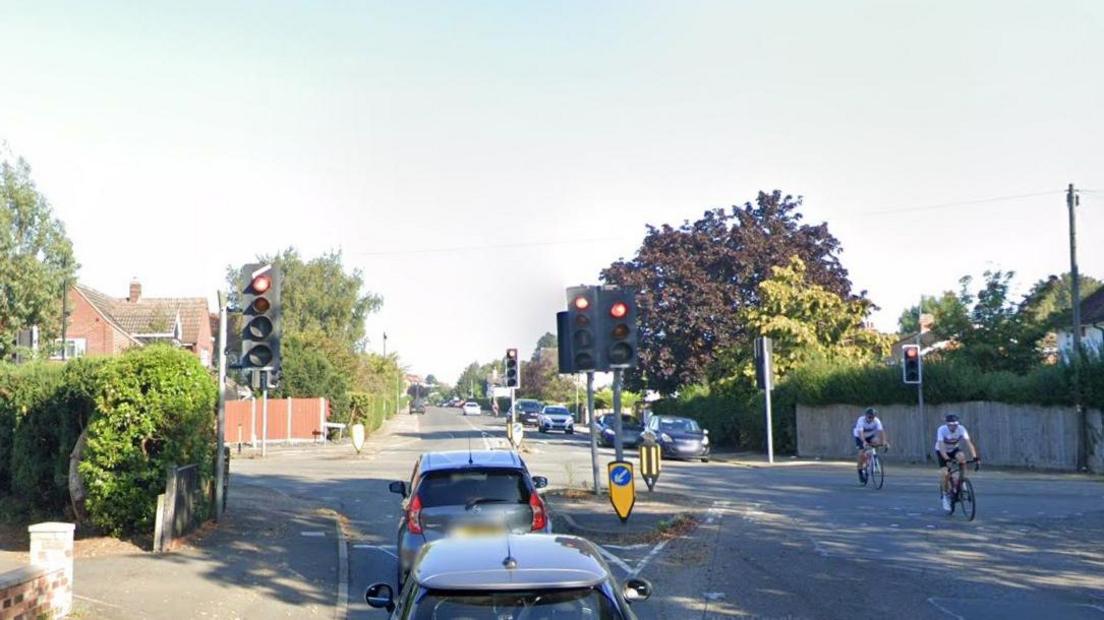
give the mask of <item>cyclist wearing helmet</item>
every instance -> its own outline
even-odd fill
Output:
[[[934,447],[941,471],[942,507],[945,512],[949,512],[951,508],[949,494],[949,472],[948,463],[953,459],[958,461],[960,467],[964,466],[966,459],[960,445],[965,444],[969,449],[973,459],[977,459],[980,463],[980,458],[966,428],[959,423],[958,418],[955,414],[948,414],[944,417],[946,423],[938,428]]]
[[[858,452],[858,473],[860,482],[865,483],[865,474],[866,458],[865,447],[870,446],[879,446],[886,445],[884,428],[881,421],[877,416],[878,412],[875,408],[870,407],[865,410],[864,415],[859,417],[853,429],[853,436]]]

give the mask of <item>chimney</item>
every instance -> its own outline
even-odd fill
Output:
[[[139,301],[141,294],[141,285],[137,278],[135,278],[130,282],[128,302],[131,303],[136,303]]]

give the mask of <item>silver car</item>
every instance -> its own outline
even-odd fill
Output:
[[[546,433],[555,430],[563,431],[567,434],[574,434],[574,418],[570,411],[564,406],[549,405],[544,407],[538,419],[538,428],[541,433]]]
[[[637,618],[626,603],[646,599],[651,595],[651,584],[640,578],[629,579],[623,588],[618,588],[609,568],[594,545],[585,539],[566,535],[536,534],[524,536],[510,535],[446,539],[426,545],[419,554],[409,578],[397,597],[389,584],[375,583],[366,590],[365,599],[370,606],[390,610],[392,619],[429,618],[524,618],[531,620],[548,620],[556,618],[586,618],[594,620],[619,620]]]
[[[551,518],[544,502],[537,490],[548,485],[547,478],[537,476],[532,478],[524,462],[515,451],[469,451],[430,452],[421,455],[415,465],[410,484],[399,480],[390,484],[390,490],[403,496],[403,508],[398,527],[397,546],[399,561],[397,583],[401,586],[419,550],[427,543],[453,534],[466,535],[508,532],[514,533],[551,532]]]

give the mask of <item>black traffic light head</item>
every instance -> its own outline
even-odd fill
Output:
[[[918,384],[922,382],[922,373],[920,347],[914,344],[907,344],[902,346],[903,364],[903,382],[907,384]]]
[[[579,286],[567,288],[567,341],[570,354],[570,368],[566,369],[561,366],[561,372],[588,372],[599,370],[599,358],[597,344],[597,322],[595,317],[597,309],[597,288],[590,286]]]
[[[520,377],[518,363],[518,352],[516,348],[510,348],[506,349],[505,367],[506,387],[517,388],[520,383]]]
[[[280,368],[281,302],[282,273],[277,266],[262,264],[248,264],[242,267],[240,288],[243,304],[242,351],[241,366],[246,369],[270,368],[275,370]]]
[[[638,355],[638,313],[635,299],[636,289],[625,287],[603,287],[598,289],[597,334],[597,341],[599,352],[598,362],[600,370],[607,370],[615,368],[632,368],[637,365]]]

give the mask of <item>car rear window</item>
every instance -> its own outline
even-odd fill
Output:
[[[463,505],[474,499],[484,498],[490,502],[511,503],[527,503],[529,499],[529,490],[521,473],[516,470],[470,469],[438,471],[426,473],[418,487],[418,494],[424,507]]]

